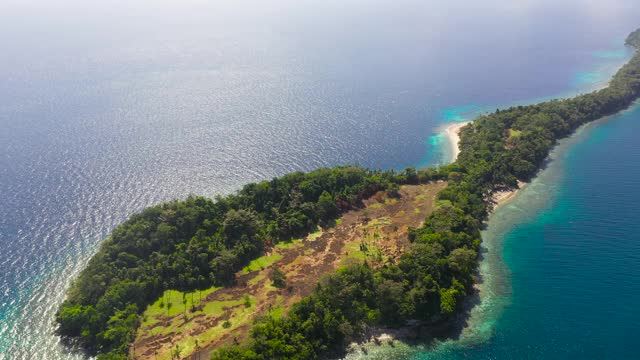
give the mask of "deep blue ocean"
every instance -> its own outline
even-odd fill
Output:
[[[0,359],[83,359],[80,354],[69,354],[53,333],[53,317],[67,287],[110,231],[127,217],[149,205],[193,194],[209,196],[231,193],[245,183],[301,170],[347,163],[386,169],[439,164],[448,160],[447,147],[438,131],[448,122],[463,120],[496,108],[589,91],[602,86],[630,54],[622,43],[628,32],[640,26],[640,5],[632,0],[507,1],[330,0],[158,1],[4,1],[0,2],[0,324]],[[633,338],[640,322],[636,299],[640,294],[640,240],[636,234],[640,192],[634,185],[640,166],[635,138],[640,112],[635,110],[586,128],[555,150],[550,166],[509,204],[494,213],[484,236],[486,251],[482,266],[482,298],[460,339],[385,354],[382,358],[637,358]]]

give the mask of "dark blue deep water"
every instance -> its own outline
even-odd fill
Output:
[[[265,179],[292,171],[352,163],[375,168],[399,168],[442,163],[448,155],[438,130],[444,125],[496,107],[583,92],[599,87],[630,55],[623,45],[626,34],[640,25],[640,7],[635,0],[508,1],[331,0],[153,1],[6,0],[0,1],[0,359],[81,359],[67,353],[53,334],[53,317],[67,287],[111,230],[131,214],[153,204],[194,194],[210,196],[232,192],[246,182]],[[567,152],[546,181],[535,182],[508,206],[496,213],[486,235],[485,296],[470,323],[469,335],[422,352],[419,356],[496,358],[549,357],[630,357],[629,348],[638,318],[632,299],[637,294],[638,256],[634,200],[640,193],[633,187],[637,152],[634,142],[634,114],[630,114],[593,128]]]

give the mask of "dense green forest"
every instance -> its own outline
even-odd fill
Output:
[[[399,184],[425,182],[438,177],[437,170],[416,172],[412,167],[403,172],[386,171],[371,171],[355,167],[337,167],[330,169],[321,169],[308,173],[296,172],[270,181],[248,184],[236,194],[212,200],[201,197],[190,197],[183,201],[174,201],[146,209],[116,228],[72,285],[67,297],[57,314],[60,334],[77,342],[91,352],[100,354],[100,358],[126,358],[128,347],[139,324],[139,315],[168,288],[189,291],[233,284],[236,272],[275,243],[301,237],[321,226],[327,226],[343,212],[361,206],[361,201],[381,190],[397,192]]]
[[[401,173],[372,171],[351,167],[318,170],[307,174],[295,173],[267,182],[246,185],[238,194],[212,200],[196,197],[156,206],[134,216],[115,230],[73,285],[57,315],[60,334],[77,340],[104,359],[125,359],[142,310],[166,289],[190,290],[233,283],[234,272],[275,242],[305,235],[318,225],[327,226],[344,211],[359,206],[362,200],[380,190],[395,192],[399,184],[424,182],[446,178],[450,185],[440,193],[438,207],[426,220],[423,227],[410,231],[411,246],[396,263],[373,269],[365,263],[341,269],[318,284],[314,292],[292,308],[287,316],[277,319],[267,317],[254,324],[249,342],[219,350],[213,354],[213,359],[313,359],[332,351],[340,351],[348,341],[358,338],[366,326],[381,325],[401,326],[408,320],[421,320],[427,323],[446,321],[458,309],[464,297],[472,291],[480,241],[480,228],[493,206],[490,194],[499,189],[517,187],[517,180],[528,181],[535,175],[557,140],[567,136],[582,124],[625,109],[636,99],[640,90],[640,55],[636,54],[614,77],[607,88],[567,100],[556,100],[534,105],[514,107],[477,118],[461,132],[461,152],[456,162],[441,168],[419,171],[408,169]],[[640,30],[629,35],[627,45],[640,47]]]

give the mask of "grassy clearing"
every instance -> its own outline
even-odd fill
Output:
[[[181,354],[189,354],[197,350],[200,344],[206,344],[217,337],[238,327],[250,324],[251,316],[256,299],[248,295],[240,299],[233,299],[209,302],[199,311],[191,312],[189,305],[185,313],[183,304],[175,309],[173,305],[170,311],[171,317],[166,316],[167,309],[159,305],[161,299],[147,309],[143,316],[147,318],[139,330],[144,331],[152,335],[166,335],[171,334],[175,337],[181,334],[191,334],[194,329],[200,325],[195,321],[185,321],[184,313],[188,319],[201,315],[214,316],[221,318],[233,319],[233,323],[225,325],[222,319],[214,326],[197,336],[193,337],[186,337],[176,343],[172,349],[174,353],[178,348]],[[182,293],[174,290],[165,292],[165,299],[182,300]],[[158,356],[158,360],[171,359],[171,352],[165,351]],[[214,290],[209,289],[211,294]]]
[[[318,227],[315,232],[312,233],[307,236],[307,239],[310,241],[316,240],[318,238],[323,235],[323,230],[319,227]]]
[[[370,228],[383,226],[392,224],[392,222],[390,218],[385,216],[386,217],[382,217],[374,219],[368,222],[368,224],[364,227],[366,228]]]
[[[269,313],[270,316],[275,319],[280,319],[284,314],[284,307],[281,305],[278,306],[273,308]]]
[[[275,248],[279,250],[287,250],[296,248],[304,246],[304,243],[299,239],[295,239],[290,241],[285,242],[281,242],[275,245]]]
[[[282,255],[278,253],[273,254],[268,256],[263,256],[250,262],[249,265],[245,266],[242,271],[243,274],[246,274],[263,269],[282,259]]]
[[[175,290],[166,290],[158,300],[148,307],[143,314],[143,321],[141,327],[143,330],[156,324],[163,318],[173,317],[184,312],[185,308],[185,304],[184,302],[186,299],[186,308],[189,312],[194,306],[199,306],[200,300],[219,289],[219,287],[212,287],[201,292],[197,291],[192,293],[186,293]]]
[[[359,260],[361,261],[367,258],[367,254],[360,249],[361,244],[357,242],[352,242],[346,244],[343,248],[343,250],[346,255],[343,260],[343,263],[347,263],[351,260]]]
[[[234,337],[241,339],[257,315],[266,315],[277,319],[285,315],[295,299],[305,293],[290,294],[274,287],[268,277],[270,267],[277,263],[294,289],[308,291],[318,281],[318,277],[335,267],[341,267],[355,262],[360,263],[365,260],[375,266],[397,258],[403,245],[398,242],[406,241],[406,226],[415,226],[431,211],[433,194],[427,192],[436,190],[435,186],[418,192],[416,188],[408,187],[400,188],[405,192],[402,198],[387,198],[378,202],[370,201],[365,209],[357,210],[336,221],[333,227],[342,226],[325,232],[319,227],[304,240],[295,239],[275,245],[270,255],[261,257],[248,264],[238,275],[251,274],[238,284],[240,291],[230,291],[226,289],[207,297],[218,289],[214,288],[203,291],[203,302],[196,312],[191,311],[192,304],[191,295],[175,291],[166,292],[163,297],[147,309],[139,337],[141,346],[148,351],[142,359],[157,351],[157,359],[170,359],[177,346],[180,351],[180,358],[184,358],[197,351],[199,347],[216,345],[232,342]],[[194,303],[198,306],[199,293],[194,293]],[[165,307],[169,300],[173,304],[169,310]],[[185,317],[183,297],[186,301],[187,312]],[[329,244],[341,244],[336,248]],[[145,350],[138,350],[139,355]]]
[[[285,313],[285,309],[283,304],[284,300],[282,296],[277,296],[276,300],[268,314],[273,318],[276,319],[280,319]]]
[[[355,260],[361,262],[365,260],[372,260],[378,262],[385,261],[386,257],[380,248],[374,244],[370,242],[352,242],[347,244],[343,247],[343,251],[345,254],[341,262],[344,265],[351,263]]]
[[[259,274],[251,279],[246,283],[249,285],[254,285],[261,281],[267,277],[267,274]]]
[[[204,306],[203,311],[205,314],[212,315],[217,315],[222,314],[225,308],[227,308],[242,305],[245,301],[242,299],[237,299],[233,300],[226,300],[209,302]]]
[[[385,201],[385,205],[393,205],[397,203],[398,201],[398,199],[396,198],[387,198]]]
[[[179,349],[181,354],[190,354],[199,349],[200,345],[209,343],[213,339],[219,338],[225,334],[229,333],[240,327],[250,325],[253,318],[253,305],[256,301],[253,297],[249,297],[249,301],[252,305],[251,307],[244,306],[245,300],[241,299],[225,301],[217,301],[208,303],[203,312],[210,314],[214,313],[219,314],[226,312],[224,318],[229,320],[220,320],[214,325],[209,327],[204,331],[194,336],[190,335],[175,343],[171,350]],[[198,325],[193,321],[185,324],[181,321],[175,321],[172,325],[164,329],[168,333],[175,332],[176,334],[185,333],[191,334],[193,329]],[[168,360],[172,359],[171,352],[166,351],[156,358],[159,360]]]

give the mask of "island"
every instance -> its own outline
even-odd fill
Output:
[[[480,231],[496,203],[494,194],[515,189],[536,175],[555,143],[585,124],[628,108],[638,97],[640,89],[640,56],[638,52],[617,72],[606,88],[579,96],[501,110],[479,117],[459,130],[459,153],[453,164],[423,170],[380,171],[348,166],[293,173],[268,181],[245,185],[238,193],[213,200],[196,196],[151,207],[132,217],[114,230],[72,285],[56,316],[58,331],[65,341],[103,359],[153,358],[272,359],[312,359],[341,354],[350,342],[362,340],[369,329],[382,326],[401,327],[411,323],[434,328],[449,324],[463,310],[464,299],[474,292],[481,240]],[[640,29],[627,37],[627,45],[640,49]],[[294,267],[299,258],[309,262],[318,261],[317,266],[306,268]],[[172,344],[164,335],[180,334],[181,343]]]

